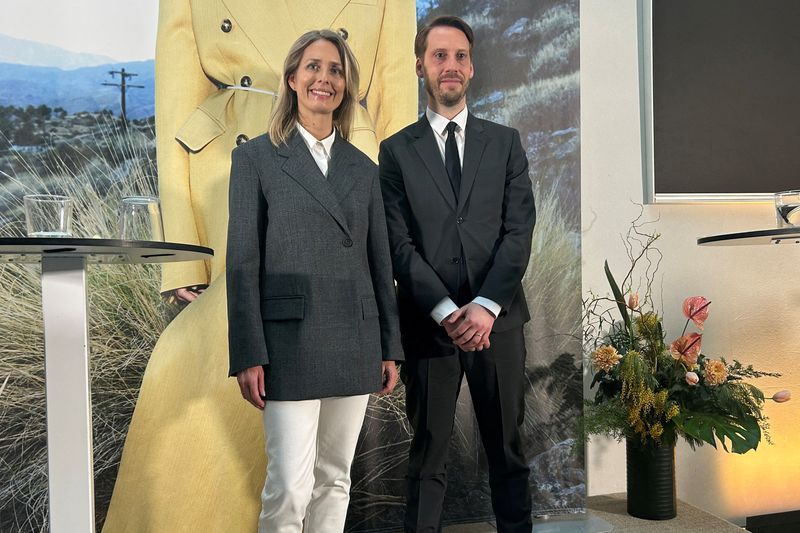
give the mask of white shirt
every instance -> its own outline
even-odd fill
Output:
[[[296,126],[299,133],[305,142],[312,156],[323,175],[327,177],[327,173],[331,155],[331,149],[335,139],[335,129],[329,136],[322,140],[318,140],[298,122]]]
[[[468,113],[466,106],[466,107],[451,120],[444,117],[431,110],[428,106],[426,110],[426,116],[431,127],[434,133],[442,160],[445,161],[445,153],[447,137],[448,137],[447,126],[450,122],[454,122],[458,125],[455,131],[455,137],[459,155],[459,161],[463,170],[463,166],[465,139],[465,129]]]
[[[465,128],[468,115],[468,111],[466,107],[451,120],[436,113],[428,107],[426,111],[426,116],[434,133],[442,160],[445,161],[445,148],[448,135],[447,126],[450,122],[454,122],[458,125],[454,132],[459,155],[459,160],[463,169],[465,138]],[[431,311],[430,316],[438,324],[459,308],[450,297],[444,297]],[[484,307],[497,318],[502,309],[497,303],[485,297],[477,296],[471,301]]]

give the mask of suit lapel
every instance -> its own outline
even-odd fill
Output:
[[[451,184],[446,172],[433,131],[425,115],[417,122],[413,135],[418,138],[413,142],[414,147],[431,177],[448,204],[452,209],[456,209],[456,201]]]
[[[464,159],[462,167],[462,175],[458,200],[458,213],[462,212],[474,184],[479,166],[486,144],[486,139],[483,133],[483,127],[475,116],[469,113],[465,130],[465,136]]]
[[[326,180],[310,153],[304,141],[298,133],[294,133],[287,143],[288,144],[279,146],[278,153],[286,159],[282,167],[284,171],[321,204],[324,209],[328,212],[349,237],[351,235],[344,214],[339,204],[339,200]]]

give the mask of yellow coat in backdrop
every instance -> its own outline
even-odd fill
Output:
[[[209,284],[205,293],[185,308],[163,333],[149,361],[127,438],[104,533],[252,532],[256,528],[265,469],[263,428],[260,413],[241,398],[236,381],[228,376],[225,268],[230,152],[238,144],[265,132],[277,89],[285,56],[296,37],[311,29],[330,28],[346,37],[360,66],[359,100],[366,105],[358,110],[351,142],[375,160],[380,141],[417,119],[417,80],[414,69],[413,39],[416,29],[415,0],[161,0],[156,55],[156,129],[160,195],[167,240],[209,246],[216,252],[211,261],[163,265],[163,290]]]

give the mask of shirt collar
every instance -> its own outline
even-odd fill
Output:
[[[448,119],[441,115],[435,112],[429,107],[426,108],[426,116],[434,132],[435,132],[441,136],[445,135],[446,128],[449,122],[455,122],[460,128],[456,131],[464,132],[468,115],[468,110],[466,105],[463,110],[456,115],[452,120]]]
[[[322,144],[326,156],[330,158],[331,149],[334,142],[336,133],[335,130],[327,137],[321,140],[316,139],[315,137],[298,122],[297,121],[296,127],[309,149],[310,151],[318,142]]]

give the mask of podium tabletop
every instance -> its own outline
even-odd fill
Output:
[[[726,246],[780,244],[800,244],[800,227],[787,227],[785,228],[776,228],[715,235],[703,237],[697,239],[697,244],[703,246]]]
[[[160,263],[202,260],[210,258],[214,253],[211,248],[189,244],[157,241],[137,241],[113,239],[104,239],[61,237],[0,237],[0,263],[40,263],[43,257],[84,257],[89,264],[115,264]]]

